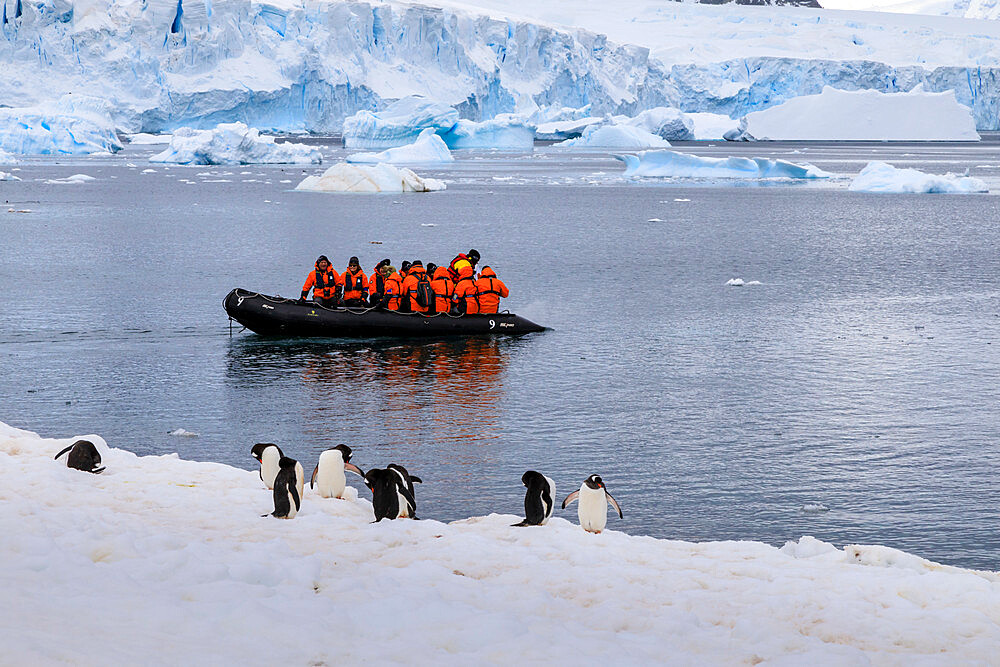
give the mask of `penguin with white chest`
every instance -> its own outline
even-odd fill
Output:
[[[342,498],[346,485],[346,478],[345,471],[350,471],[364,478],[364,472],[350,461],[352,454],[351,448],[344,444],[340,444],[323,452],[320,456],[318,463],[312,474],[310,482],[310,488],[316,488],[320,496],[327,498]]]
[[[274,510],[270,515],[277,518],[290,519],[294,518],[301,506],[301,496],[297,488],[297,480],[296,467],[301,468],[300,464],[295,460],[287,457],[282,457],[279,461],[279,470],[274,480],[273,492]]]
[[[260,464],[259,476],[268,489],[273,489],[276,477],[280,469],[280,462],[284,455],[280,447],[272,443],[257,443],[251,449],[252,455]],[[295,465],[296,485],[299,498],[303,496],[304,486],[304,469],[296,460]]]
[[[398,464],[391,463],[387,466],[387,470],[393,472],[399,479],[402,484],[409,491],[409,500],[412,501],[412,508],[409,514],[409,518],[416,519],[415,512],[416,503],[415,500],[415,483],[422,483],[422,479],[409,473],[406,468]]]
[[[373,507],[376,523],[383,519],[415,518],[415,510],[416,502],[410,489],[412,484],[408,487],[403,476],[396,469],[370,469],[365,475],[365,483],[372,492],[373,496]]]
[[[581,526],[588,532],[599,533],[605,528],[607,521],[607,505],[611,505],[617,510],[619,517],[623,519],[623,514],[617,502],[607,490],[601,477],[595,474],[588,477],[581,486],[579,490],[568,495],[561,505],[564,510],[570,502],[579,500],[578,515]]]
[[[96,474],[99,474],[105,470],[101,465],[102,458],[95,445],[91,442],[87,440],[78,440],[54,456],[56,460],[68,452],[67,463],[67,467]]]
[[[526,519],[512,526],[517,527],[539,525],[545,525],[552,515],[554,508],[555,484],[552,479],[536,471],[530,470],[524,473],[521,478],[523,485],[527,488],[524,503]]]

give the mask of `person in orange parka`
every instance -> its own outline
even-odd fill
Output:
[[[391,261],[387,258],[380,261],[376,266],[368,281],[369,303],[372,306],[377,306],[382,302],[385,289],[384,285],[385,281],[385,267],[390,265]]]
[[[484,266],[476,283],[478,303],[479,302],[479,313],[497,313],[501,296],[503,298],[508,297],[509,291],[505,284],[497,278],[495,272],[488,266]]]
[[[315,261],[315,270],[309,274],[302,289],[300,300],[305,300],[312,289],[314,301],[325,307],[332,308],[337,305],[337,296],[339,277],[326,256],[322,255]]]
[[[452,280],[448,267],[436,267],[431,283],[431,287],[435,296],[435,305],[434,312],[443,313],[449,313],[452,305],[452,297],[455,291],[455,284]]]
[[[396,272],[395,268],[391,266],[384,267],[386,274],[384,285],[384,293],[382,301],[388,310],[396,311],[400,310],[402,298],[402,280],[400,275]]]
[[[422,261],[416,260],[411,263],[406,277],[402,285],[404,303],[408,301],[409,307],[409,312],[428,313],[430,306],[421,306],[417,301],[416,297],[419,284],[421,280],[429,280],[423,267]]]
[[[367,277],[361,269],[359,261],[356,256],[352,256],[349,261],[348,269],[341,275],[340,280],[343,290],[344,305],[351,307],[362,307],[366,305],[365,296],[368,290],[368,281]]]
[[[469,266],[461,268],[461,274],[458,283],[455,288],[453,298],[457,307],[457,311],[461,314],[475,314],[479,312],[479,303],[477,297],[477,289],[475,281],[473,277],[473,269]]]

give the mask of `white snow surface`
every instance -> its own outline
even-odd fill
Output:
[[[980,140],[970,109],[958,103],[953,92],[928,93],[919,88],[913,91],[887,94],[872,90],[854,91],[839,90],[827,85],[820,94],[800,96],[768,109],[748,114],[741,128],[750,139],[767,140],[969,141]]]
[[[710,178],[739,179],[772,179],[776,178],[803,179],[829,178],[833,175],[810,164],[797,164],[781,160],[765,158],[747,158],[741,157],[713,158],[666,150],[649,150],[633,154],[614,155],[627,165],[623,176],[631,177]]]
[[[381,111],[375,112],[361,110],[343,122],[343,145],[348,148],[390,148],[412,144],[423,131],[428,128],[443,132],[451,129],[459,121],[459,114],[455,109],[445,104],[427,99],[421,96],[413,95],[396,101]]]
[[[807,536],[779,548],[755,542],[688,542],[633,536],[610,530],[595,536],[559,516],[543,527],[513,528],[519,516],[509,512],[454,522],[395,520],[373,524],[372,505],[349,486],[346,500],[324,499],[306,488],[300,514],[288,521],[259,516],[272,510],[272,500],[255,471],[180,459],[175,455],[138,457],[89,434],[108,469],[101,476],[73,470],[51,457],[77,438],[47,439],[0,423],[0,581],[6,603],[0,606],[5,662],[12,664],[367,664],[596,663],[605,664],[991,664],[1000,641],[1000,575],[940,565],[888,547],[852,545],[840,549]],[[514,479],[509,505],[499,511],[518,512],[524,491]],[[627,513],[627,493],[617,495]]]
[[[296,186],[295,190],[318,192],[371,193],[433,192],[446,189],[445,183],[439,180],[430,178],[422,178],[409,169],[396,167],[392,165],[383,163],[368,165],[339,163],[330,167],[321,175],[307,177]]]
[[[885,162],[870,162],[850,184],[849,190],[855,191],[881,193],[940,193],[963,194],[988,192],[988,186],[982,180],[972,177],[949,174],[942,175],[930,174],[911,168],[897,168]]]
[[[533,150],[535,125],[529,121],[510,114],[500,114],[496,118],[481,122],[461,119],[449,130],[441,136],[450,149],[480,149]]]
[[[555,145],[560,147],[573,148],[597,148],[630,149],[661,148],[670,147],[670,143],[661,137],[640,127],[629,125],[591,125],[585,129],[580,137],[563,141]]]
[[[634,126],[669,141],[674,140],[682,141],[695,139],[695,122],[685,114],[677,109],[668,107],[656,107],[644,111],[632,118],[615,119],[616,123]]]
[[[56,100],[25,107],[0,107],[0,161],[6,153],[23,154],[87,154],[115,152],[123,148],[115,132],[115,126],[110,114],[110,105],[103,100],[91,96],[79,95],[65,95]]]
[[[694,139],[707,141],[724,139],[725,134],[738,130],[739,122],[725,115],[706,112],[684,114],[694,125]]]
[[[605,117],[584,116],[583,117],[552,121],[538,124],[535,131],[535,138],[539,140],[560,141],[580,137],[587,128],[597,125],[603,125],[609,122]]]
[[[393,148],[377,153],[359,153],[348,156],[345,160],[350,163],[359,163],[376,164],[380,163],[395,164],[444,164],[453,162],[454,158],[442,137],[438,135],[433,127],[428,127],[421,132],[413,143]]]
[[[167,134],[135,133],[137,134],[126,135],[126,138],[130,144],[137,145],[148,145],[169,144],[172,139],[172,134]]]
[[[202,130],[187,127],[178,129],[170,138],[169,146],[162,152],[150,157],[150,162],[207,165],[260,164],[318,164],[323,161],[320,151],[307,145],[287,142],[277,144],[274,137],[260,135],[259,130],[240,122],[217,125],[214,129]]]

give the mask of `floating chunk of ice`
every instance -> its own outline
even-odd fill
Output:
[[[619,124],[634,126],[666,140],[675,140],[682,141],[695,139],[695,123],[688,115],[675,108],[667,107],[657,107],[641,112],[636,116]]]
[[[71,176],[60,179],[50,179],[43,181],[47,184],[81,184],[96,180],[94,177],[83,174],[76,174]]]
[[[169,144],[172,139],[172,134],[161,134],[139,133],[125,136],[129,144],[136,145],[146,145]]]
[[[188,431],[183,428],[179,428],[175,430],[168,433],[168,435],[178,437],[187,437],[191,438],[195,437],[199,437],[200,434],[194,432]]]
[[[718,158],[703,157],[667,150],[642,151],[636,155],[627,154],[614,156],[626,164],[625,177],[719,178],[757,179],[776,178],[807,179],[830,178],[830,174],[810,164],[799,165],[789,162],[764,158],[746,158],[740,157]]]
[[[458,112],[450,106],[429,100],[419,95],[413,95],[401,99],[378,112],[363,110],[346,119],[343,124],[343,136],[344,146],[350,148],[391,148],[413,143],[422,131],[428,128],[443,132],[450,130],[459,120]]]
[[[483,149],[532,150],[535,136],[535,126],[510,114],[501,114],[493,119],[478,123],[473,121],[461,119],[450,130],[441,135],[450,149],[467,149],[478,148]]]
[[[395,164],[441,164],[453,162],[454,158],[442,137],[437,134],[433,128],[427,128],[421,132],[414,143],[388,149],[379,153],[359,153],[348,156],[345,161],[352,163],[376,164],[380,163]]]
[[[109,111],[110,105],[102,99],[85,95],[65,95],[57,101],[45,103],[34,107],[0,108],[0,152],[4,151],[17,154],[79,154],[112,153],[122,149]]]
[[[587,128],[596,125],[602,125],[608,122],[604,117],[587,116],[582,118],[544,123],[538,125],[535,131],[535,138],[539,140],[558,141],[580,137]]]
[[[661,137],[653,134],[641,128],[628,125],[593,125],[586,128],[580,137],[560,142],[557,147],[588,148],[639,149],[646,148],[659,148],[670,147],[670,143]]]
[[[988,193],[988,186],[980,179],[952,174],[939,175],[929,174],[910,168],[899,169],[886,162],[870,162],[850,184],[849,190],[854,191],[881,193]]]
[[[150,162],[189,164],[277,164],[284,163],[307,164],[318,164],[322,162],[322,155],[318,150],[304,144],[286,143],[276,143],[274,137],[260,135],[259,131],[240,122],[219,125],[212,130],[199,130],[187,127],[179,129],[173,135],[168,148],[150,158]]]
[[[407,168],[397,168],[389,164],[361,165],[338,163],[325,171],[322,175],[306,177],[295,189],[304,191],[325,192],[375,193],[426,192],[444,190],[447,186],[442,182],[432,178],[423,179]]]
[[[17,181],[21,180],[20,178],[11,173],[7,172],[0,171],[0,181]]]

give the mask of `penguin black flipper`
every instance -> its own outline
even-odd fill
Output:
[[[423,483],[421,478],[416,476],[410,475],[410,479],[412,483]]]
[[[107,467],[101,467],[88,471],[94,474],[99,474],[103,472],[106,468]]]
[[[61,451],[56,455],[55,454],[54,460],[56,460],[60,457],[68,452],[72,449],[74,445],[70,445]]]
[[[416,519],[415,512],[416,503],[414,497],[406,486],[401,484],[397,484],[397,489],[400,495],[402,495],[409,507],[408,512],[410,518]]]
[[[613,506],[617,510],[619,517],[623,519],[622,511],[616,500],[612,496],[605,488],[605,493],[609,504]]]
[[[566,509],[567,505],[577,500],[579,496],[580,491],[574,491],[565,498],[562,504],[562,509]]]
[[[297,485],[293,483],[288,485],[288,493],[291,495],[294,502],[296,511],[299,511],[301,508],[301,500],[298,493]]]
[[[319,465],[317,464],[311,476],[310,483],[310,489],[314,489],[314,485],[319,469]]]

